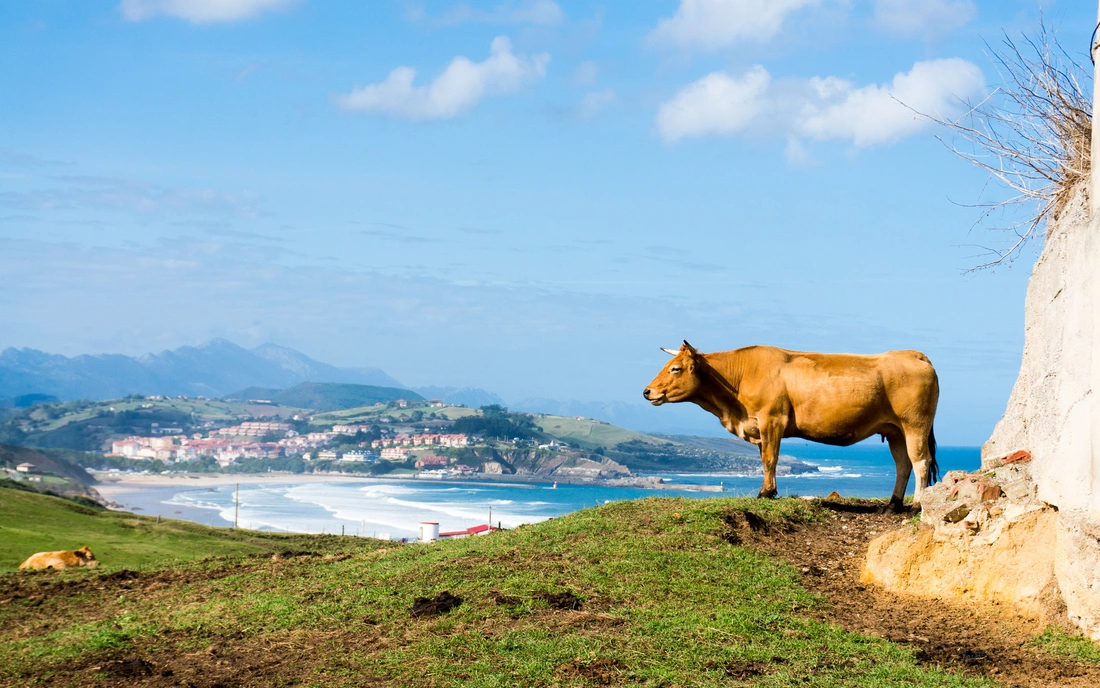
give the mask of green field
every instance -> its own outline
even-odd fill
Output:
[[[47,405],[34,407],[24,414],[25,421],[34,425],[35,430],[42,432],[56,430],[69,424],[92,419],[107,413],[118,413],[130,411],[147,412],[163,410],[192,415],[201,420],[230,421],[256,413],[291,415],[301,409],[248,404],[242,401],[231,401],[167,398],[159,400],[141,399],[124,399],[96,402],[73,402],[56,406]]]
[[[649,444],[658,444],[659,440],[648,435],[612,425],[588,419],[579,420],[571,417],[541,415],[536,417],[536,423],[541,431],[561,439],[567,442],[571,441],[589,446],[601,446],[605,448],[611,448],[622,442],[639,441]]]
[[[821,517],[814,508],[794,499],[781,501],[652,499],[617,503],[493,535],[426,545],[399,545],[350,537],[298,538],[299,553],[259,557],[254,554],[276,541],[162,524],[127,515],[91,515],[32,494],[34,500],[0,511],[5,566],[27,551],[88,543],[106,563],[99,571],[0,575],[0,683],[15,685],[110,685],[140,676],[171,677],[172,685],[445,686],[579,686],[602,685],[690,686],[762,685],[769,686],[992,686],[986,679],[967,679],[918,662],[911,648],[851,633],[819,619],[826,603],[802,588],[798,571],[755,550],[730,544],[730,513],[746,509],[773,525]],[[433,598],[445,590],[463,599],[460,605],[442,616],[410,617],[415,598]],[[180,564],[179,559],[233,552],[240,555]],[[145,566],[141,573],[119,571],[121,564]],[[42,527],[27,528],[26,518],[43,521]]]
[[[435,413],[438,418],[452,421],[463,417],[479,415],[479,410],[465,407],[442,407],[432,408],[425,402],[411,402],[407,408],[391,408],[384,406],[366,406],[315,414],[311,422],[316,425],[331,423],[336,424],[355,424],[359,423],[368,424],[378,423],[380,417],[387,416],[399,421],[403,418],[408,418],[413,411],[419,410],[426,416],[430,413]]]
[[[86,545],[90,547],[104,569],[137,568],[220,555],[269,552],[287,547],[287,541],[296,541],[304,537],[210,528],[185,521],[165,519],[158,523],[155,518],[91,508],[65,499],[0,487],[0,572],[16,570],[21,562],[36,552],[78,548]]]

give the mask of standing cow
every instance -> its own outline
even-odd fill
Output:
[[[923,488],[938,480],[933,423],[939,396],[938,377],[928,358],[920,352],[905,350],[872,355],[828,354],[790,351],[765,345],[703,355],[685,341],[679,351],[663,349],[673,357],[642,393],[653,405],[691,401],[718,417],[728,432],[759,446],[765,475],[759,497],[777,497],[775,474],[782,438],[792,437],[845,447],[877,434],[888,442],[896,467],[896,480],[889,507],[900,511],[911,470],[916,469],[914,506],[919,505]]]

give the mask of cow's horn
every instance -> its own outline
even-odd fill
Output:
[[[678,352],[673,350],[662,347],[661,346],[661,350],[670,355],[674,356],[678,354]]]

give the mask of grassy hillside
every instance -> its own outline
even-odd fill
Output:
[[[224,401],[200,399],[165,398],[155,399],[136,396],[122,399],[99,402],[80,401],[38,406],[24,410],[0,422],[0,443],[34,447],[57,448],[98,452],[109,446],[110,439],[128,435],[151,435],[154,422],[162,427],[179,427],[187,433],[202,430],[205,422],[224,424],[262,416],[290,417],[302,409],[267,405],[252,405],[242,401]]]
[[[150,680],[149,685],[470,686],[587,686],[592,685],[715,686],[752,684],[774,686],[990,686],[984,679],[967,679],[918,662],[913,650],[876,638],[849,633],[823,620],[825,603],[802,587],[798,570],[737,543],[736,522],[780,524],[823,517],[801,501],[651,499],[613,504],[507,532],[431,545],[393,545],[352,538],[313,538],[308,555],[217,560],[131,574],[86,571],[0,578],[0,682],[18,686],[52,681],[76,685],[114,685]],[[437,598],[445,590],[462,602],[442,615],[415,616],[410,612],[418,598]]]
[[[594,420],[548,415],[541,415],[537,417],[536,423],[541,430],[568,443],[573,443],[587,447],[601,447],[609,449],[620,443],[638,441],[650,444],[658,444],[658,440],[648,435]]]
[[[394,409],[372,405],[351,408],[316,414],[313,418],[314,424],[329,423],[362,423],[367,424],[378,423],[380,417],[385,416],[400,420],[408,417],[416,410],[420,410],[423,414],[435,413],[438,419],[452,421],[465,417],[480,415],[480,410],[464,407],[450,407],[432,408],[422,404],[410,404],[409,409]]]
[[[16,466],[25,463],[34,464],[34,472],[45,480],[52,477],[65,485],[64,489],[81,493],[95,481],[84,469],[66,460],[63,452],[48,450],[37,450],[14,446],[0,444],[0,467],[14,470]]]
[[[78,548],[85,545],[90,547],[105,569],[136,568],[177,560],[192,560],[219,555],[270,552],[286,548],[288,542],[299,542],[303,537],[215,529],[183,521],[165,519],[159,523],[153,518],[92,508],[65,499],[0,487],[0,572],[16,570],[22,561],[35,552]]]
[[[410,401],[423,401],[423,397],[416,393],[406,389],[342,383],[304,383],[283,390],[256,388],[249,388],[227,396],[226,399],[240,400],[257,399],[269,400],[278,405],[310,409],[323,412],[366,406],[381,402],[386,403],[402,399]]]

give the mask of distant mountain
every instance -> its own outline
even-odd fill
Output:
[[[223,339],[215,339],[200,346],[186,346],[136,358],[120,355],[82,355],[71,358],[30,349],[9,348],[0,353],[0,400],[32,394],[51,395],[64,400],[83,399],[95,400],[117,398],[131,393],[219,397],[247,387],[284,389],[303,382],[351,383],[399,388],[404,386],[378,368],[345,369],[318,362],[299,352],[269,343],[249,350]]]
[[[228,395],[224,398],[241,400],[260,399],[268,400],[280,405],[310,409],[317,411],[332,411],[371,405],[380,402],[385,403],[402,399],[413,401],[420,401],[424,398],[415,392],[405,389],[354,384],[330,383],[309,383],[300,384],[285,390],[251,387]]]
[[[502,398],[491,392],[478,388],[469,387],[428,386],[424,387],[414,387],[413,389],[427,399],[437,399],[450,404],[458,404],[473,408],[495,404],[506,405]]]

